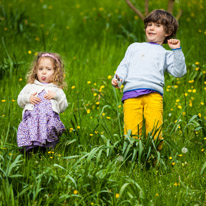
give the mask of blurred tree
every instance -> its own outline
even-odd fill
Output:
[[[130,0],[125,0],[126,2],[133,11],[143,20],[144,20],[144,19],[149,13],[149,0],[145,0],[145,14],[144,14],[133,5]],[[176,0],[168,0],[168,6],[167,11],[171,13],[171,14],[173,13],[173,9],[175,1]],[[176,17],[176,18],[178,21],[182,13],[182,11],[181,9]]]

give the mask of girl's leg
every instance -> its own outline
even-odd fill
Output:
[[[125,100],[124,103],[123,111],[124,113],[124,134],[126,135],[128,131],[128,130],[132,130],[132,135],[136,135],[136,138],[138,138],[137,134],[138,135],[141,135],[142,133],[142,118],[143,112],[142,97],[136,97],[138,98],[133,98]]]

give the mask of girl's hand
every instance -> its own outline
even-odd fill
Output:
[[[36,91],[35,93],[30,96],[29,102],[34,105],[40,103],[41,101],[41,99],[35,96],[37,93]]]
[[[43,97],[46,99],[50,100],[55,98],[56,97],[56,93],[51,91],[47,91],[49,92]]]
[[[117,74],[116,73],[116,78],[113,78],[112,81],[112,85],[117,88],[120,88],[122,80],[122,79],[119,78]]]
[[[168,42],[168,44],[171,49],[175,49],[180,48],[180,40],[176,39],[169,39]]]

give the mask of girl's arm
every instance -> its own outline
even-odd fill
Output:
[[[27,84],[21,91],[19,95],[18,96],[17,101],[18,105],[22,108],[24,108],[25,105],[30,102],[31,90],[31,84]]]
[[[64,112],[68,106],[68,104],[65,93],[64,92],[62,89],[58,88],[58,90],[57,90],[55,99],[58,103],[59,105],[60,113]]]

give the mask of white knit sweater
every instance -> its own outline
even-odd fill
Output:
[[[33,84],[28,84],[23,88],[18,96],[17,102],[20,107],[24,108],[22,115],[23,117],[24,112],[27,110],[33,110],[34,106],[34,105],[29,102],[30,96],[35,93],[37,92],[37,93],[36,97],[41,91],[45,90],[45,92],[51,91],[56,93],[56,95],[55,99],[53,99],[49,100],[51,101],[53,111],[59,114],[60,113],[64,111],[68,106],[66,96],[63,90],[55,85],[55,84],[50,83],[48,84],[43,84],[36,80],[35,81]]]

